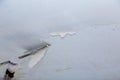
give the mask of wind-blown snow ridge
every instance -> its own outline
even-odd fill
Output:
[[[49,34],[54,37],[57,36],[61,36],[59,37],[64,38],[68,35],[72,35],[71,36],[77,33],[76,31],[62,31],[58,32],[53,32]]]

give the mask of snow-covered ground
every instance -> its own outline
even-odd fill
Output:
[[[113,79],[118,80],[120,77],[119,78],[120,71],[119,73],[120,67],[119,61],[120,59],[120,54],[119,56],[120,48],[119,50],[120,45],[119,40],[120,42],[120,27],[108,26],[110,27],[105,27],[100,26],[102,27],[95,27],[97,28],[92,27],[88,27],[85,29],[80,31],[80,32],[73,36],[68,36],[64,38],[56,37],[50,37],[48,40],[52,45],[47,52],[44,57],[35,67],[31,68],[29,68],[28,63],[30,59],[30,58],[25,59],[22,61],[21,62],[21,67],[16,74],[17,78],[21,79],[22,80],[59,80],[63,79],[63,80],[67,79],[72,80],[74,79],[79,80],[111,80]],[[14,56],[14,54],[6,53],[8,55],[5,55],[7,60],[9,55],[9,54]],[[5,69],[5,68],[0,72],[1,74],[1,78],[3,74]],[[6,59],[4,58],[3,60],[1,56],[1,61],[4,60]],[[2,56],[2,52],[0,55]],[[6,66],[1,67],[2,68]]]
[[[26,47],[30,46],[34,46],[42,40],[52,45],[46,51],[40,52],[36,55],[28,57],[19,61],[20,64],[15,76],[18,80],[119,80],[120,78],[119,73],[120,75],[120,62],[119,64],[120,58],[120,24],[119,26],[120,20],[120,2],[117,0],[93,0],[89,1],[77,0],[62,0],[58,1],[54,0],[0,0],[0,62],[12,59],[25,54],[26,50]],[[5,66],[0,66],[0,80],[3,76],[7,65],[3,65]],[[34,66],[31,62],[35,63],[33,58],[36,58],[35,61],[40,61]]]

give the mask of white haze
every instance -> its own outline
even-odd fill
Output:
[[[120,63],[119,65],[120,57],[120,42],[119,44],[120,38],[120,1],[118,0],[0,0],[0,61],[4,61],[13,58],[17,57],[23,54],[25,50],[24,46],[29,45],[33,45],[37,43],[41,40],[45,40],[52,45],[44,57],[33,69],[29,70],[27,66],[30,59],[31,58],[27,58],[20,62],[23,70],[27,75],[21,78],[24,80],[119,80],[120,68]],[[73,31],[76,30],[80,32],[72,36],[67,36],[63,39],[56,37],[50,37],[50,33],[65,31]],[[5,67],[0,69],[0,77],[4,76]]]

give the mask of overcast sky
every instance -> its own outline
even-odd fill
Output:
[[[120,1],[118,0],[0,0],[0,27],[8,27],[5,29],[10,29],[14,30],[12,28],[19,30],[19,29],[23,30],[24,29],[28,29],[37,30],[38,28],[43,29],[44,29],[47,27],[53,28],[54,27],[69,27],[70,25],[87,24],[119,24],[120,22]]]

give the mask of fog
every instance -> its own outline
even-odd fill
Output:
[[[27,75],[22,79],[25,80],[62,80],[67,80],[65,79],[72,80],[109,80],[116,80],[120,79],[119,74],[120,67],[119,60],[119,56],[120,49],[119,51],[120,43],[119,45],[120,37],[120,24],[119,26],[120,20],[120,0],[0,0],[0,56],[0,61],[4,61],[13,58],[17,57],[23,54],[25,50],[23,46],[39,43],[40,40],[48,42],[52,45],[44,57],[34,69],[30,70],[26,69],[27,63],[29,59],[23,60],[22,66],[24,71]],[[64,38],[61,39],[59,36],[53,37],[49,34],[56,32],[62,32],[63,31],[74,31],[78,32],[74,35],[68,35]],[[4,73],[4,69],[0,73],[1,78]]]

